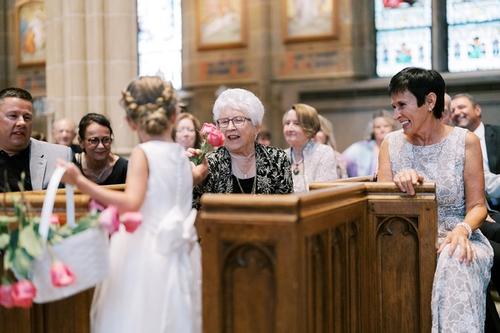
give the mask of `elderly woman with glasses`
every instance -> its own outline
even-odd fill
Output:
[[[283,194],[293,192],[293,187],[290,163],[286,154],[283,150],[275,147],[266,147],[256,142],[264,114],[264,108],[260,100],[250,91],[242,89],[228,89],[219,95],[213,107],[213,115],[215,122],[225,137],[224,146],[207,155],[209,170],[207,178],[194,189],[195,206],[199,206],[199,199],[203,193],[236,193],[259,194]]]
[[[111,152],[111,146],[113,139],[113,132],[109,121],[104,115],[95,113],[88,113],[80,120],[78,128],[79,142],[83,152],[75,155],[75,163],[87,178],[100,185],[121,184],[125,183],[128,161],[120,156],[116,155]]]

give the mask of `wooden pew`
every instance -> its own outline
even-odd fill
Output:
[[[436,256],[437,212],[434,184],[425,184],[417,189],[417,195],[411,198],[401,193],[393,183],[347,183],[314,184],[315,190],[301,195],[265,196],[207,194],[202,197],[202,205],[197,222],[202,244],[203,294],[203,332],[431,332],[431,292]]]
[[[56,332],[86,333],[90,332],[90,306],[92,302],[93,293],[93,289],[89,289],[72,297],[62,300],[45,304],[34,304],[31,309],[6,309],[0,306],[0,332],[31,333]],[[44,191],[34,191],[22,194],[33,209],[33,214],[40,214],[41,209],[45,193]],[[89,196],[80,193],[75,190],[75,211],[77,218],[88,213]],[[54,207],[54,213],[58,214],[61,221],[65,221],[65,199],[64,188],[58,191]],[[0,193],[0,199],[3,202],[2,207],[3,208],[2,214],[12,214],[13,200],[22,193]],[[117,190],[123,190],[124,185],[112,185],[107,187]],[[3,265],[0,265],[0,273],[2,273]],[[0,260],[3,260],[1,253],[0,254]]]
[[[315,191],[299,195],[270,196],[228,195],[204,195],[197,224],[202,241],[203,265],[204,332],[430,332],[430,298],[435,261],[436,210],[435,189],[431,183],[419,188],[416,198],[410,198],[400,193],[392,183],[336,183],[314,184]],[[0,307],[0,332],[89,332],[89,311],[92,295],[90,290],[62,301],[36,306],[29,310],[7,310]],[[77,212],[85,213],[89,197],[77,195]],[[35,207],[40,207],[43,194],[33,193],[30,200]],[[65,200],[62,195],[57,201],[62,213]]]

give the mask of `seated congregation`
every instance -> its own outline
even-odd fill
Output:
[[[342,155],[336,149],[332,124],[311,105],[296,103],[283,113],[283,136],[289,148],[282,149],[260,141],[265,109],[258,97],[248,90],[237,88],[224,90],[213,105],[213,124],[205,128],[192,114],[178,114],[177,97],[171,84],[156,77],[140,77],[128,84],[120,100],[131,130],[136,132],[140,144],[134,148],[128,161],[112,152],[113,132],[109,120],[101,114],[85,114],[78,127],[78,147],[74,147],[76,136],[75,125],[69,120],[68,136],[55,145],[30,138],[34,111],[30,93],[16,87],[0,91],[1,127],[8,129],[0,141],[2,192],[45,189],[56,165],[67,168],[62,180],[102,204],[116,206],[120,212],[141,211],[142,225],[133,235],[120,230],[110,238],[110,275],[97,286],[88,318],[92,332],[200,332],[233,331],[284,332],[322,331],[387,332],[416,331],[449,332],[472,332],[495,331],[500,321],[489,296],[490,275],[494,286],[498,286],[497,228],[495,211],[497,160],[485,131],[497,131],[497,127],[481,124],[480,109],[471,96],[464,94],[445,100],[445,83],[438,71],[407,67],[392,77],[389,86],[393,115],[381,111],[374,114],[370,139],[354,143]],[[374,178],[376,182],[337,181],[347,175]],[[126,183],[123,191],[118,192],[98,185]],[[7,310],[0,310],[1,319],[11,318]],[[208,148],[211,136],[217,137],[215,147]],[[192,207],[198,209],[196,228]],[[173,250],[169,242],[183,244]],[[78,306],[90,306],[88,299]]]

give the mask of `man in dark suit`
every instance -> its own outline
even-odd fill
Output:
[[[499,217],[497,223],[500,219],[500,143],[500,126],[491,125],[485,124],[485,141],[488,169],[485,168],[485,188],[487,195],[490,208],[496,212]]]
[[[481,119],[481,107],[470,94],[458,94],[453,97],[451,102],[452,118],[454,125],[465,128],[477,135],[480,140],[483,157],[483,165],[485,173],[500,174],[500,126],[484,124]],[[496,210],[500,207],[499,202],[495,199],[499,198],[493,195],[491,183],[492,178],[486,177],[485,179],[486,183],[485,186],[489,200],[490,208]]]
[[[0,192],[24,190],[37,190],[46,189],[51,176],[56,166],[57,159],[71,160],[72,156],[71,149],[65,146],[53,144],[32,139],[33,103],[32,95],[28,91],[18,88],[7,88],[0,91]]]
[[[451,101],[451,117],[454,125],[465,128],[477,135],[480,141],[483,158],[483,165],[485,177],[485,189],[488,200],[489,214],[496,222],[486,220],[480,228],[481,232],[487,237],[494,251],[494,263],[491,272],[491,280],[499,292],[500,290],[500,213],[498,212],[500,200],[500,150],[500,126],[484,124],[481,119],[481,107],[470,94],[456,94]],[[500,319],[497,314],[496,309],[490,297],[487,297],[487,308],[485,332],[500,332]]]

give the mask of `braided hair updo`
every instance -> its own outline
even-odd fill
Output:
[[[172,84],[161,79],[155,76],[142,76],[131,82],[122,94],[121,104],[126,111],[127,116],[149,135],[155,136],[160,135],[171,125],[170,120],[177,110],[177,101]]]

